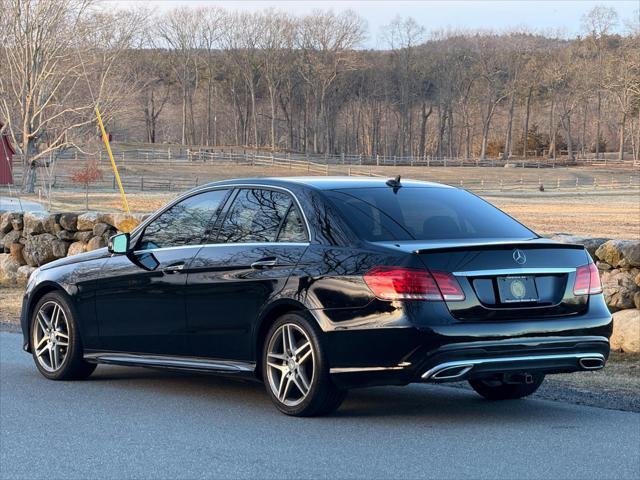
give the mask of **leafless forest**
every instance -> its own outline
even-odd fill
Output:
[[[621,18],[608,6],[597,7],[582,18],[583,30],[576,39],[522,30],[503,32],[428,32],[411,18],[392,18],[381,34],[384,50],[366,50],[361,46],[369,33],[365,22],[354,12],[319,11],[300,18],[269,9],[255,13],[242,13],[214,8],[181,8],[159,13],[141,7],[131,10],[109,10],[90,0],[0,0],[0,119],[27,167],[70,148],[96,149],[95,104],[99,105],[113,139],[122,142],[173,143],[211,147],[235,145],[301,152],[426,157],[498,158],[543,156],[573,159],[605,155],[618,159],[638,159],[640,147],[640,27],[638,18]]]

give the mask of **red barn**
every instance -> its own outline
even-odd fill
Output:
[[[0,185],[8,185],[13,184],[11,162],[12,156],[16,153],[9,139],[8,135],[0,134]],[[0,131],[4,125],[0,122]]]

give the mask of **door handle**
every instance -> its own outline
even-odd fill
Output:
[[[277,258],[273,257],[268,257],[270,258],[265,258],[251,263],[251,268],[256,269],[260,269],[269,268],[273,267],[277,265]]]
[[[173,274],[180,273],[184,268],[184,263],[179,263],[181,264],[170,265],[164,268],[163,272],[167,274]]]

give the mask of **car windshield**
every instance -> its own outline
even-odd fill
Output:
[[[529,239],[537,235],[503,212],[480,198],[466,191],[452,188],[426,187],[402,187],[398,189],[387,187],[376,188],[355,188],[332,190],[325,193],[340,211],[359,237],[368,241],[467,239],[490,238]]]

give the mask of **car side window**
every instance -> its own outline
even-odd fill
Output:
[[[302,217],[297,207],[293,204],[292,204],[281,228],[278,237],[278,242],[307,242],[307,237]]]
[[[241,189],[235,199],[227,214],[225,219],[220,228],[217,241],[221,243],[275,242],[281,226],[292,202],[291,198],[287,194],[277,191],[265,189]]]
[[[176,204],[163,213],[146,227],[141,238],[138,249],[143,250],[201,244],[208,234],[207,228],[213,222],[229,190],[214,190],[192,196]]]

